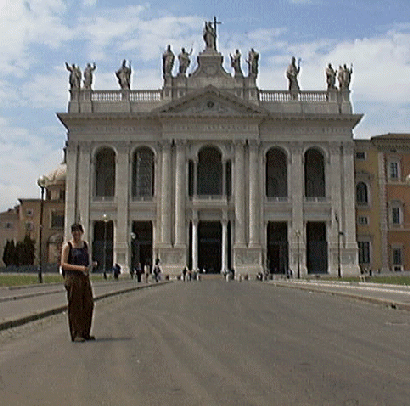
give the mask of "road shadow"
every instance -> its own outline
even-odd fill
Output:
[[[115,342],[119,342],[123,341],[125,342],[128,341],[132,341],[137,339],[133,337],[96,337],[95,341],[92,342],[97,343]]]

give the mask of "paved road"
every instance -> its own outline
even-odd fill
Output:
[[[200,283],[174,283],[128,293],[97,302],[94,326],[97,341],[77,345],[69,341],[66,317],[61,315],[0,332],[0,405],[167,405],[315,405],[410,405],[410,313],[314,292],[283,288],[264,283],[227,283],[219,281],[205,281]]]
[[[400,285],[358,282],[327,281],[303,280],[291,279],[293,280],[280,280],[268,282],[276,286],[302,289],[312,291],[334,294],[346,297],[358,299],[366,302],[388,306],[397,309],[410,311],[410,286],[400,286]]]
[[[34,320],[40,318],[65,311],[67,306],[66,291],[62,282],[53,284],[35,285],[16,288],[0,288],[0,331],[11,327],[20,325]],[[155,285],[135,282],[136,280],[129,280],[94,282],[92,284],[95,300],[121,292],[128,291]]]

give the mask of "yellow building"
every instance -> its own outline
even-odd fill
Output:
[[[380,221],[382,210],[379,188],[379,155],[377,150],[371,140],[355,140],[355,174],[356,196],[356,228],[359,253],[359,263],[362,272],[369,271],[378,271],[382,269],[381,229],[381,223]]]
[[[382,257],[382,270],[398,271],[410,270],[410,249],[409,245],[410,239],[410,187],[407,177],[410,173],[410,134],[388,134],[376,136],[371,140],[378,153],[380,200],[380,204],[383,209],[380,215],[381,247]]]

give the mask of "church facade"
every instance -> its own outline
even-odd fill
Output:
[[[324,274],[348,276],[359,274],[355,221],[355,197],[353,129],[363,116],[353,113],[348,88],[304,92],[294,86],[288,90],[262,90],[257,87],[258,55],[254,50],[249,51],[247,76],[242,73],[238,51],[232,58],[233,75],[223,68],[223,56],[217,49],[212,23],[207,23],[204,33],[205,48],[197,57],[197,68],[187,76],[190,55],[184,49],[179,56],[179,72],[173,75],[174,57],[170,46],[163,57],[163,87],[159,90],[130,90],[122,71],[117,73],[121,90],[100,91],[72,86],[68,112],[57,115],[68,131],[65,229],[66,239],[70,234],[70,225],[79,220],[85,227],[87,240],[92,242],[94,259],[107,268],[116,262],[126,269],[140,265],[151,265],[158,259],[164,272],[172,275],[179,274],[184,267],[217,272],[233,269],[242,274],[253,274],[265,270],[281,274],[291,268],[293,275]]]

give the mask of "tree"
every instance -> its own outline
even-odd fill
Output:
[[[3,261],[6,266],[13,265],[15,265],[16,259],[16,248],[14,242],[15,241],[11,241],[7,240],[6,243],[3,254]]]
[[[30,238],[30,236],[26,235],[28,236],[25,236],[24,240],[17,243],[16,249],[17,257],[17,265],[33,265],[34,263],[35,251],[35,241]]]

